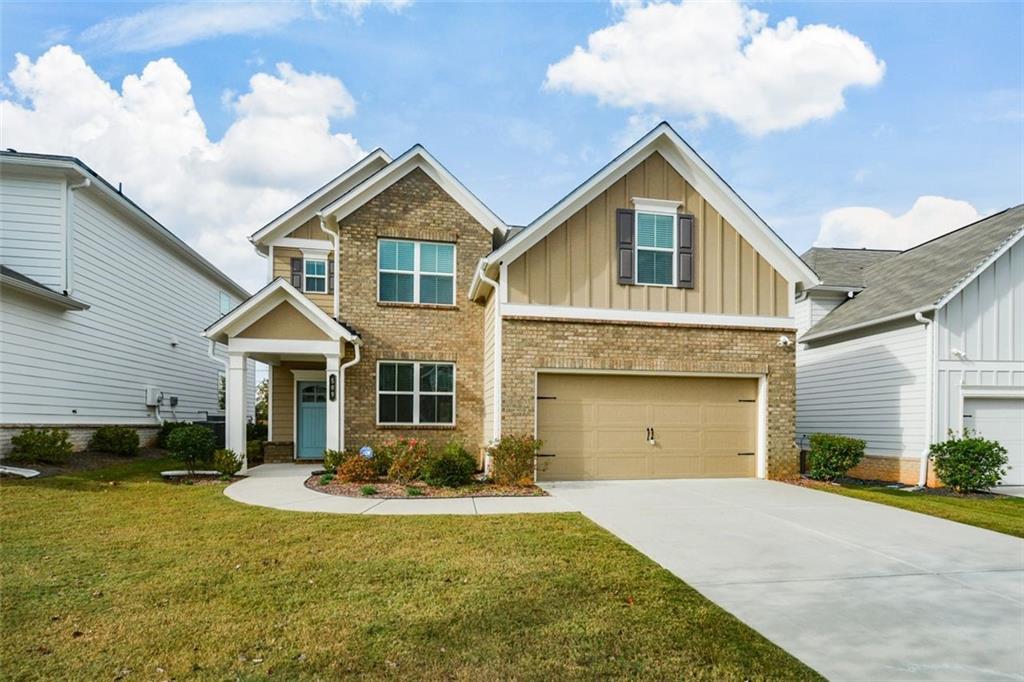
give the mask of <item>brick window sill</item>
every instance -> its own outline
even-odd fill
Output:
[[[389,308],[423,309],[434,310],[458,311],[461,308],[457,305],[423,304],[396,302],[387,302],[377,301],[378,307]]]
[[[378,424],[376,428],[380,430],[432,430],[441,431],[454,430],[458,427],[454,425],[421,424],[417,425],[387,424]]]

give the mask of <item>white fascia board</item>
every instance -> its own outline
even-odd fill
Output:
[[[527,228],[526,233],[489,255],[488,262],[510,262],[519,257],[616,181],[638,165],[654,151],[660,152],[679,174],[690,184],[779,272],[789,281],[798,282],[806,289],[820,284],[820,279],[802,260],[668,124],[663,122],[534,221]]]
[[[287,301],[303,314],[330,338],[337,340],[343,339],[354,344],[360,344],[361,340],[328,315],[283,278],[277,278],[250,298],[242,303],[204,331],[205,337],[217,340],[248,327],[271,309],[281,303]]]
[[[113,188],[105,179],[83,163],[71,158],[49,158],[41,155],[35,156],[11,156],[2,156],[0,162],[5,166],[15,165],[25,168],[49,168],[75,172],[78,176],[96,181],[77,191],[95,191],[103,198],[113,204],[132,218],[142,227],[191,265],[209,275],[237,297],[243,299],[249,296],[250,292],[229,277],[122,193]]]
[[[0,285],[15,289],[68,310],[81,311],[89,309],[89,305],[75,299],[70,296],[58,293],[42,285],[34,285],[0,273]]]
[[[333,250],[333,243],[328,240],[292,238],[283,237],[272,240],[269,244],[275,247],[292,248],[303,250],[320,251],[329,251]]]
[[[812,334],[804,334],[798,338],[799,343],[809,342],[818,340],[853,331],[864,329],[889,322],[913,316],[919,313],[931,312],[937,310],[936,306],[926,306],[919,308],[905,311],[855,324],[849,325],[831,330],[824,331]]]
[[[304,216],[303,223],[316,214],[325,196],[347,181],[352,180],[359,182],[392,162],[391,158],[382,148],[377,148],[293,206],[249,237],[250,242],[259,246],[272,239],[278,232],[298,227],[295,223],[297,217]]]
[[[330,215],[339,222],[412,171],[417,168],[421,169],[491,233],[498,231],[501,235],[506,232],[507,227],[503,221],[488,208],[442,165],[420,145],[416,145],[386,166],[320,211],[322,215]]]
[[[1024,224],[1018,230],[1004,241],[1001,245],[970,273],[957,283],[943,296],[936,302],[935,308],[942,308],[961,292],[983,272],[993,265],[996,261],[1024,237]]]
[[[586,308],[578,307],[503,303],[500,309],[502,317],[519,317],[561,319],[606,322],[629,322],[722,327],[766,328],[796,329],[795,318],[701,313],[677,313],[657,311],[638,311],[601,308]]]

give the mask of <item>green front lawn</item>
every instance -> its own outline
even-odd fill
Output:
[[[119,679],[293,677],[531,678],[810,679],[815,673],[604,530],[575,514],[474,517],[374,517],[303,514],[243,506],[222,495],[223,484],[187,486],[162,483],[154,474],[169,461],[131,462],[117,468],[0,486],[0,623],[0,678]]]
[[[880,486],[845,485],[817,485],[817,489],[859,499],[876,502],[1024,538],[1024,499],[1004,496],[974,497],[904,492]]]

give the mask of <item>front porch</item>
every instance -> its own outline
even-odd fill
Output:
[[[358,335],[315,305],[283,279],[277,279],[206,330],[213,355],[217,344],[226,348],[225,368],[226,447],[243,457],[243,473],[247,471],[246,452],[246,399],[253,387],[247,385],[245,369],[247,360],[252,359],[270,366],[268,439],[273,443],[279,460],[288,442],[292,443],[292,457],[296,460],[320,460],[324,450],[344,449],[345,370],[360,361],[361,341]]]

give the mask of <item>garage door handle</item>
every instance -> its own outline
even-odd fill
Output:
[[[736,454],[739,456],[753,456],[757,453],[753,452],[740,452]]]
[[[537,456],[535,457],[555,457],[556,455],[552,453],[552,454],[539,453],[535,455]]]

